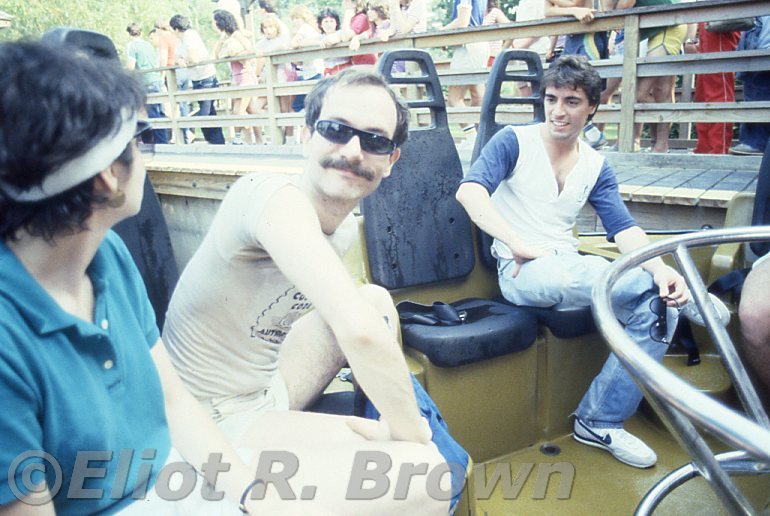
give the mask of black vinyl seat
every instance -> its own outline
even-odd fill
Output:
[[[433,61],[427,52],[419,50],[387,51],[378,61],[378,69],[390,84],[421,87],[424,91],[424,98],[408,101],[409,108],[429,108],[433,122],[427,126],[412,128],[389,178],[371,195],[362,202],[368,259],[373,283],[392,289],[420,286],[467,277],[475,267],[473,229],[468,215],[455,198],[455,192],[463,176],[462,165],[449,129],[445,103]],[[426,325],[401,322],[404,345],[425,353],[434,364],[444,368],[468,364],[525,349],[533,344],[537,335],[537,321],[524,310],[491,300],[470,300],[471,304],[485,312],[476,320],[456,325]],[[396,61],[410,62],[420,73],[394,77],[392,70]],[[469,309],[462,302],[452,303],[459,311]]]

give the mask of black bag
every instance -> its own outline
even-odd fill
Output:
[[[500,356],[526,349],[534,343],[538,328],[536,317],[525,309],[496,301],[472,298],[449,304],[437,302],[432,305],[423,305],[408,301],[401,302],[397,306],[400,318],[404,344],[425,354],[432,363],[440,367],[454,367]]]
[[[728,20],[706,22],[706,30],[713,33],[730,32],[736,32],[734,31],[742,32],[750,30],[754,28],[756,23],[755,18],[752,17],[748,18],[743,18]]]

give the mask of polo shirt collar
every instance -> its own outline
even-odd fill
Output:
[[[0,241],[0,295],[16,308],[34,331],[41,335],[48,334],[78,325],[82,320],[64,311],[58,304],[28,271],[13,252],[4,242]],[[95,298],[99,296],[106,288],[107,284],[105,259],[100,246],[87,271],[92,281]]]

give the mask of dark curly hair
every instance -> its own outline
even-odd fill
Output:
[[[331,88],[339,86],[352,86],[359,85],[378,86],[384,89],[390,96],[395,106],[397,113],[397,121],[395,131],[392,139],[397,146],[401,146],[408,138],[409,110],[393,91],[381,75],[362,67],[355,66],[344,69],[337,74],[323,78],[315,86],[307,96],[305,102],[305,124],[312,133],[315,123],[319,117],[325,96]]]
[[[336,22],[336,29],[334,30],[339,30],[341,24],[339,14],[334,10],[330,8],[324,8],[317,14],[317,24],[319,31],[323,32],[322,23],[323,19],[328,18],[333,18]]]
[[[229,35],[232,35],[238,28],[236,19],[233,14],[228,11],[220,9],[213,11],[213,18],[216,26],[219,30],[224,32]]]
[[[99,141],[115,133],[122,123],[124,109],[134,113],[145,104],[145,89],[140,78],[127,72],[111,60],[86,57],[69,49],[36,42],[0,43],[0,129],[0,180],[23,190],[39,186],[46,177],[66,163],[86,153]],[[95,206],[106,201],[94,192],[94,179],[91,178],[51,198],[33,202],[14,201],[0,191],[0,239],[12,240],[20,229],[49,240],[59,233],[83,230]],[[133,157],[130,143],[116,160],[130,166]]]
[[[602,87],[601,79],[595,68],[590,64],[585,56],[575,55],[563,55],[552,63],[543,76],[540,94],[544,97],[546,87],[554,87],[558,88],[567,87],[574,89],[580,88],[584,91],[591,106],[599,106]]]

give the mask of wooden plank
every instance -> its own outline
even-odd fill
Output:
[[[636,62],[638,57],[639,33],[639,16],[627,16],[624,22],[624,42],[625,40],[622,78],[623,90],[631,94],[621,95],[621,123],[618,134],[618,146],[620,151],[629,152],[633,151],[634,112],[636,100],[637,78]]]
[[[739,193],[732,190],[709,190],[702,195],[699,199],[698,205],[705,207],[727,208],[729,201]]]
[[[663,204],[669,204],[693,206],[697,205],[700,198],[708,190],[695,188],[675,188],[666,193],[663,199]]]
[[[632,202],[663,203],[664,196],[673,189],[672,187],[658,186],[646,186],[632,193],[631,198]]]

